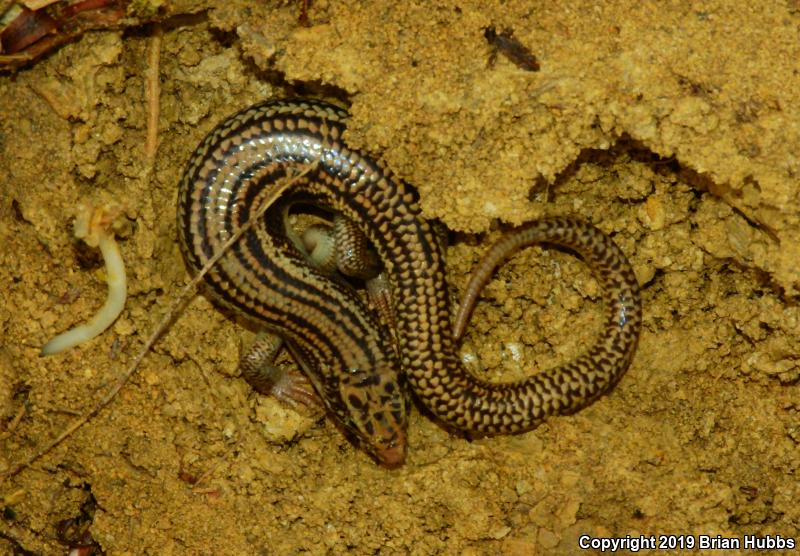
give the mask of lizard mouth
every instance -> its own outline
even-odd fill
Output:
[[[378,450],[375,455],[379,462],[387,467],[392,468],[398,467],[405,462],[406,452],[406,447],[404,442],[396,445]]]
[[[407,440],[405,431],[401,429],[395,432],[392,436],[390,440],[374,444],[373,454],[379,463],[388,468],[395,468],[400,466],[405,462],[407,447]]]

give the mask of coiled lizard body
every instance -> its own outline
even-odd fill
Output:
[[[535,242],[559,244],[578,252],[590,266],[603,287],[606,317],[599,340],[578,359],[514,383],[489,383],[476,378],[461,365],[452,329],[442,253],[431,226],[421,215],[416,192],[367,155],[348,148],[342,139],[348,115],[343,110],[320,101],[270,101],[247,108],[220,124],[205,138],[189,161],[180,185],[178,208],[179,231],[183,252],[191,267],[198,270],[256,209],[271,184],[298,168],[316,165],[293,189],[317,198],[354,223],[377,251],[390,279],[400,361],[394,354],[390,334],[353,291],[313,268],[288,238],[275,215],[249,230],[205,277],[215,298],[256,320],[264,328],[282,337],[300,362],[329,410],[368,452],[387,465],[401,464],[405,456],[406,407],[402,383],[405,379],[418,399],[447,427],[479,434],[514,433],[531,429],[548,416],[573,412],[602,395],[618,381],[633,357],[641,322],[639,288],[628,261],[612,240],[586,222],[566,217],[538,220],[508,234],[490,252],[471,284],[465,307],[471,304],[495,265],[520,246]],[[461,331],[467,318],[462,310]]]

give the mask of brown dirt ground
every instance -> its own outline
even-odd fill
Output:
[[[188,278],[176,244],[175,196],[182,165],[205,133],[228,114],[263,98],[300,93],[351,102],[350,144],[375,154],[420,191],[425,214],[462,233],[448,252],[450,282],[457,293],[500,222],[518,223],[546,214],[577,213],[612,235],[629,256],[644,289],[645,321],[638,352],[626,376],[612,393],[574,416],[555,418],[527,434],[470,441],[450,435],[417,411],[411,416],[409,462],[399,470],[384,470],[353,448],[329,422],[305,419],[250,391],[236,370],[241,339],[250,335],[201,296],[186,310],[117,399],[69,440],[19,475],[1,482],[0,553],[19,547],[41,554],[65,554],[55,535],[58,521],[77,516],[90,495],[97,501],[91,533],[108,554],[271,554],[300,553],[412,554],[577,553],[577,536],[676,534],[800,536],[800,308],[800,157],[800,5],[797,1],[545,2],[463,0],[438,4],[317,0],[311,3],[309,29],[297,26],[298,3],[232,3],[165,24],[161,69],[160,145],[152,182],[143,181],[146,116],[143,88],[150,31],[90,33],[18,74],[0,77],[0,289],[0,470],[29,455],[90,406],[125,367]],[[562,252],[533,248],[514,258],[488,287],[473,319],[467,345],[504,379],[571,359],[591,340],[599,325],[597,285],[581,262]],[[72,238],[71,223],[79,201],[122,202],[133,226],[120,245],[129,270],[130,298],[123,315],[107,334],[66,353],[44,359],[36,355],[47,339],[89,316],[106,297],[102,274]],[[492,67],[483,29],[507,27],[538,56],[541,71],[524,72],[500,54]],[[188,6],[172,3],[166,14],[186,12]]]

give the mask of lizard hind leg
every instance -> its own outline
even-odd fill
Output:
[[[332,274],[337,271],[345,276],[364,280],[370,306],[375,310],[382,321],[394,336],[396,325],[396,319],[390,282],[387,274],[384,270],[376,252],[370,245],[368,240],[352,220],[336,214],[331,225],[316,224],[306,229],[302,236],[303,247],[310,262],[321,271],[327,274]]]

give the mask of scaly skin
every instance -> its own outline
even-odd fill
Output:
[[[406,407],[403,396],[403,377],[417,396],[447,427],[482,434],[515,433],[532,428],[549,415],[569,413],[589,403],[612,387],[628,367],[637,342],[641,321],[639,291],[632,269],[618,247],[599,230],[575,218],[554,218],[534,222],[521,230],[522,243],[543,241],[565,245],[583,256],[602,284],[608,317],[597,344],[575,361],[512,384],[493,384],[476,379],[460,364],[451,325],[442,254],[432,226],[421,217],[416,192],[367,155],[349,149],[342,140],[348,114],[337,108],[315,100],[265,102],[245,109],[219,125],[201,143],[188,164],[179,189],[178,218],[181,242],[187,262],[198,270],[257,208],[274,181],[312,163],[317,166],[292,189],[323,199],[333,209],[356,224],[377,251],[388,272],[393,296],[400,363],[395,358],[390,335],[353,291],[312,268],[287,237],[279,214],[272,214],[263,225],[253,226],[205,277],[210,289],[222,303],[240,310],[283,338],[297,357],[329,410],[369,453],[388,466],[402,463],[405,453]],[[500,246],[501,259],[510,251]]]

